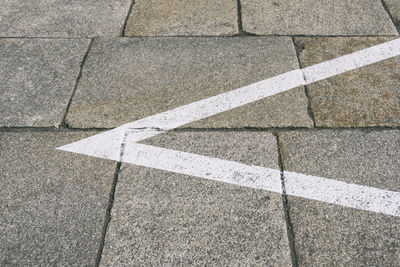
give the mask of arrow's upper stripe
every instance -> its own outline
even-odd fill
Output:
[[[125,124],[107,132],[99,134],[59,148],[59,149],[108,159],[119,159],[120,147],[123,142],[124,137],[128,132],[131,139],[137,142],[192,122],[196,121],[242,106],[291,89],[318,81],[352,70],[377,62],[400,55],[400,39],[397,39],[384,43],[340,57],[302,69],[295,70],[224,93],[157,114]]]

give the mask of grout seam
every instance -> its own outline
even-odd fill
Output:
[[[67,114],[69,110],[71,104],[76,91],[83,72],[83,68],[94,41],[94,39],[90,39],[89,45],[80,65],[80,70],[78,76],[77,76],[74,88],[72,92],[69,100],[67,104],[66,110],[64,114],[63,118],[59,126],[67,128],[69,128],[69,126],[66,121]]]
[[[117,162],[114,174],[113,181],[109,195],[107,207],[102,230],[102,233],[98,250],[96,259],[96,263],[95,267],[100,265],[101,257],[103,252],[105,241],[108,226],[111,220],[111,211],[113,206],[115,194],[116,187],[118,179],[119,174],[121,169],[121,162]]]
[[[309,116],[312,121],[314,129],[316,126],[316,122],[315,118],[314,113],[312,110],[311,103],[311,99],[309,91],[308,85],[304,85],[304,90],[307,100],[307,111]]]
[[[237,6],[238,26],[239,36],[242,32],[243,33],[242,19],[241,10],[241,4],[240,0],[237,0]]]
[[[71,37],[65,36],[67,37],[57,36],[0,36],[0,39],[46,39],[60,39],[71,40],[69,39],[76,40],[91,39],[95,37],[82,36],[78,37]]]
[[[122,37],[125,37],[127,23],[131,14],[133,7],[135,3],[135,0],[132,0],[128,10],[128,13],[124,22],[124,23],[121,34]]]
[[[68,128],[60,126],[61,127],[57,127],[53,126],[55,127],[0,127],[0,132],[100,132],[110,130],[113,128]]]
[[[386,4],[385,0],[381,0],[382,5],[384,9],[390,18],[396,29],[399,34],[400,34],[400,21],[398,22],[397,23],[395,19],[392,15],[387,5]]]
[[[286,222],[287,235],[291,257],[292,265],[293,267],[297,267],[298,265],[297,255],[295,245],[293,226],[291,222],[290,215],[290,208],[286,192],[284,174],[284,166],[282,154],[282,148],[280,139],[279,135],[280,134],[275,132],[274,135],[275,135],[277,144],[278,160],[280,171],[281,180],[282,188],[282,194],[281,196],[284,213],[285,222]]]
[[[297,131],[301,132],[314,131],[328,131],[332,130],[345,131],[363,131],[368,132],[375,131],[400,130],[400,126],[391,127],[385,126],[359,127],[321,127],[316,127],[311,128],[305,127],[252,127],[216,128],[192,128],[188,127],[169,130],[167,132],[214,132],[221,131],[225,132],[240,131],[246,131],[250,132],[253,131],[286,132]],[[0,132],[102,132],[114,129],[116,128],[89,128],[55,127],[0,127]],[[161,128],[160,131],[164,131]]]
[[[238,26],[238,34],[231,35],[233,36],[231,37],[236,37],[251,36],[255,36],[255,34],[250,33],[243,30],[242,13],[242,9],[241,0],[237,0],[237,12],[238,20],[237,18]]]
[[[259,37],[288,37],[292,38],[294,37],[317,38],[327,37],[336,38],[352,38],[383,37],[399,37],[399,34],[371,35],[315,35],[293,34],[290,35],[286,34],[259,34],[249,33],[242,30],[242,34],[224,35],[178,35],[170,36],[166,35],[128,36],[105,36],[95,36],[87,37],[89,36],[75,37],[39,36],[37,37],[29,36],[0,36],[0,39],[85,39],[108,38],[162,38],[213,38],[242,37],[252,37],[250,38]]]
[[[312,110],[311,103],[311,98],[309,92],[308,85],[303,85],[304,89],[304,92],[307,99],[307,111],[310,118],[313,124],[314,129],[316,127],[316,123],[314,114]],[[296,56],[299,68],[302,69],[303,69],[303,67],[300,60],[300,52],[306,48],[304,46],[300,46],[296,41],[294,37],[291,37]]]

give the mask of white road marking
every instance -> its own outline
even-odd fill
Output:
[[[282,193],[282,185],[281,181],[280,170],[257,166],[247,165],[242,163],[215,158],[148,145],[135,143],[127,140],[121,162],[129,163],[138,165],[206,179],[278,193]],[[290,196],[295,196],[353,208],[385,214],[400,217],[400,192],[391,191],[370,187],[319,177],[292,172],[284,171],[284,177],[286,194]]]
[[[287,195],[295,196],[348,207],[363,210],[375,212],[400,217],[400,192],[391,191],[382,189],[343,182],[331,179],[292,172],[284,171],[285,186]]]
[[[237,162],[200,155],[153,146],[128,142],[127,141],[124,154],[122,157],[122,162],[134,164],[192,176],[253,188],[266,190],[278,193],[282,193],[281,179],[279,170],[266,168],[257,166],[252,166]]]
[[[59,148],[62,150],[109,159],[114,159],[119,156],[120,145],[125,134],[129,133],[130,138],[137,142],[189,123],[227,111],[232,109],[279,93],[296,87],[304,83],[303,74],[301,70],[294,70],[235,90],[195,102],[164,112],[154,115],[129,123],[125,124],[107,132],[99,134]],[[99,146],[99,144],[107,144],[103,146]]]
[[[387,42],[365,49],[340,57],[321,63],[305,68],[303,70],[305,77],[306,83],[304,84],[309,84],[315,82],[340,74],[353,70],[384,60],[394,57],[400,54],[400,38]]]
[[[122,139],[126,132],[131,132],[130,135],[134,135],[137,142],[189,123],[215,115],[268,97],[294,88],[302,85],[306,85],[324,79],[380,61],[400,55],[400,38],[353,53],[302,69],[295,70],[234,90],[195,102],[167,111],[163,112],[125,124],[107,132],[99,134],[59,148],[59,149],[103,158],[112,159],[119,155],[120,146]]]
[[[192,122],[218,114],[300,86],[305,85],[374,63],[400,55],[400,38],[303,69],[290,71],[286,73],[225,93],[125,124],[112,130],[57,148],[57,149],[86,155],[135,164],[191,175],[198,177],[233,183],[234,184],[278,192],[278,182],[275,170],[228,161],[176,151],[137,144],[137,142]],[[289,172],[285,172],[285,181],[288,194],[359,209],[383,213],[399,217],[400,193],[369,187],[341,182],[330,179]],[[261,174],[265,175],[266,182],[261,180]],[[238,172],[241,179],[235,180]]]

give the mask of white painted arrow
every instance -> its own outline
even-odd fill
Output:
[[[328,61],[305,68],[288,72],[241,88],[138,120],[121,126],[114,129],[58,148],[57,149],[91,156],[135,164],[234,184],[244,186],[282,193],[279,171],[256,166],[251,166],[235,162],[218,159],[146,145],[137,144],[137,142],[192,122],[218,114],[300,86],[305,85],[374,63],[400,55],[400,39],[397,39]],[[383,213],[395,216],[400,216],[400,193],[381,189],[346,183],[334,180],[285,171],[284,182],[287,194],[345,206],[359,209]]]

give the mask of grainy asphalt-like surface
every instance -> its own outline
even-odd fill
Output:
[[[60,151],[55,148],[141,118],[222,93],[299,68],[303,68],[398,38],[400,31],[400,0],[319,1],[227,0],[174,1],[160,0],[21,1],[3,0],[0,6],[0,192],[0,266],[42,266],[205,265],[346,266],[398,266],[400,259],[400,218],[316,201],[211,181],[174,173]],[[270,97],[190,124],[142,142],[147,144],[265,167],[291,171],[400,192],[400,56],[393,58]]]

